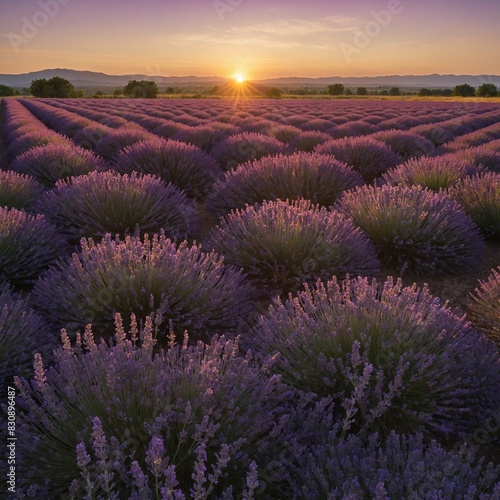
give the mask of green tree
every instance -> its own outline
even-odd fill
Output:
[[[79,97],[82,93],[76,90],[70,81],[58,76],[56,76],[47,80],[43,78],[33,80],[30,86],[30,92],[35,97],[56,98]]]
[[[157,98],[159,91],[157,84],[153,81],[141,80],[143,81],[130,80],[127,84],[123,90],[123,95],[134,98]]]
[[[499,93],[496,86],[494,84],[490,83],[485,83],[481,85],[480,85],[476,91],[476,96],[479,97],[496,97]]]
[[[364,96],[368,95],[368,91],[367,88],[363,87],[358,87],[356,93],[360,96]]]
[[[399,88],[398,87],[394,87],[389,90],[389,95],[392,96],[400,96],[401,94],[401,92]]]
[[[48,97],[47,94],[46,96],[48,88],[47,83],[47,79],[42,78],[40,79],[36,79],[31,82],[30,89],[31,94],[35,97]]]
[[[338,83],[334,83],[336,84],[329,85],[327,91],[328,89],[328,94],[333,95],[340,95],[344,94],[344,92],[345,88],[343,84]]]
[[[433,94],[432,90],[428,88],[421,88],[418,92],[418,96],[426,97],[428,96],[432,96]]]
[[[16,90],[8,86],[0,84],[0,97],[12,96],[19,95],[19,92]]]
[[[266,96],[272,98],[281,98],[282,94],[282,91],[277,87],[270,87],[266,89]]]
[[[474,97],[475,95],[475,88],[468,84],[462,84],[454,87],[453,92],[453,96],[466,97]]]

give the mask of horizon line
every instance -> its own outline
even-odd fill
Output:
[[[347,76],[337,75],[313,76],[296,75],[292,76],[264,77],[265,78],[252,79],[249,81],[270,80],[279,80],[296,78],[307,79],[342,78],[375,78],[398,77],[427,77],[431,76],[452,77],[481,77],[485,76],[494,77],[500,77],[500,75],[489,74],[489,73],[476,74],[436,73],[413,74],[381,74],[372,76],[368,75],[356,76],[351,75]],[[211,75],[207,76],[203,75],[190,74],[184,75],[162,75],[158,74],[154,75],[147,75],[143,73],[134,72],[119,74],[106,73],[102,71],[96,71],[88,69],[84,70],[78,70],[70,68],[44,68],[44,69],[28,71],[23,73],[1,73],[5,76],[18,76],[47,71],[65,71],[82,72],[100,74],[107,76],[112,76],[123,77],[136,75],[141,76],[147,76],[151,78],[159,77],[166,78],[218,78],[231,80],[234,78],[229,76]]]

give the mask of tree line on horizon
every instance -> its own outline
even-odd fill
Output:
[[[364,86],[352,89],[340,83],[334,83],[323,89],[314,90],[305,88],[295,89],[281,89],[277,87],[266,88],[265,96],[272,98],[280,98],[283,94],[300,95],[367,96],[373,95],[390,96],[414,95],[425,97],[435,96],[446,97],[495,97],[500,96],[500,90],[492,83],[484,83],[475,88],[469,84],[458,85],[451,89],[433,89],[424,87],[415,92],[406,92],[397,87],[393,87],[388,90],[370,90]],[[82,90],[76,89],[70,81],[61,77],[56,76],[49,79],[42,78],[33,80],[27,92],[34,97],[53,98],[84,97]],[[123,89],[115,89],[111,97],[118,97],[122,96],[133,98],[157,98],[160,93],[160,89],[155,81],[141,80],[143,81],[130,80]],[[14,88],[0,84],[0,97],[26,95]],[[182,94],[183,90],[168,86],[163,93],[170,94]],[[99,98],[108,96],[103,92],[98,90],[91,97]],[[209,96],[213,94],[215,88],[208,91]],[[200,93],[198,97],[203,97]]]

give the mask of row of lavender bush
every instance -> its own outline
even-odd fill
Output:
[[[44,160],[32,159],[31,175],[8,164],[2,184],[4,200],[25,198],[25,205],[2,210],[1,275],[14,286],[33,291],[25,301],[5,284],[0,295],[2,306],[1,366],[5,381],[18,374],[16,383],[23,400],[21,454],[25,489],[34,497],[199,498],[289,498],[362,497],[393,498],[436,495],[446,498],[493,498],[500,493],[500,469],[475,460],[471,447],[450,447],[449,443],[469,440],[478,429],[489,428],[489,447],[499,439],[500,356],[492,340],[498,343],[500,268],[478,287],[469,300],[470,317],[486,336],[424,289],[381,280],[380,263],[402,272],[433,274],[474,270],[484,251],[484,238],[499,235],[498,148],[479,145],[458,163],[461,151],[436,149],[437,142],[413,132],[371,131],[372,137],[345,140],[317,130],[307,137],[312,151],[292,154],[289,144],[309,132],[287,124],[274,135],[222,126],[218,134],[192,132],[206,147],[160,138],[136,127],[89,109],[82,124],[64,102],[31,102],[43,122],[63,120],[75,136],[97,119],[107,124],[93,146],[95,163],[85,172],[63,172]],[[185,105],[164,119],[191,127],[217,110],[193,107],[190,119]],[[222,219],[208,234],[200,229],[204,204]],[[489,117],[474,122],[470,116],[457,131],[488,126]],[[281,109],[274,107],[259,114],[278,121]],[[28,362],[36,351],[35,374],[29,382]],[[64,328],[61,347],[52,355],[58,329]],[[181,241],[201,233],[202,246]],[[327,130],[327,111],[313,126]],[[240,112],[242,120],[258,115],[255,108]],[[380,153],[380,163],[370,164],[370,153]],[[42,453],[52,458],[43,464],[35,458]],[[59,161],[71,155],[61,150]],[[60,255],[59,261],[36,279]],[[58,120],[50,117],[59,106]]]

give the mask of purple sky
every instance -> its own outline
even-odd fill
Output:
[[[108,1],[102,0],[0,0],[0,73],[19,73],[59,67],[119,74],[131,73],[171,75],[231,76],[240,71],[250,78],[293,76],[368,76],[394,74],[500,74],[500,0],[309,0],[133,0]]]

